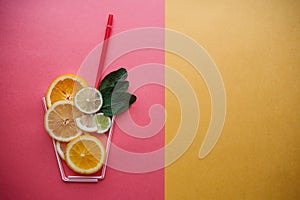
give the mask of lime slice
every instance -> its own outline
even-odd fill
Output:
[[[108,131],[111,126],[112,123],[110,117],[104,116],[104,114],[103,113],[99,113],[94,116],[96,124],[97,124],[97,129],[98,127],[97,133],[104,133]]]
[[[75,120],[77,127],[83,131],[88,132],[96,132],[98,129],[98,127],[94,118],[94,115],[84,115],[82,116],[75,119]]]
[[[96,113],[101,107],[103,102],[102,96],[100,92],[100,91],[93,87],[84,87],[77,92],[74,98],[74,103],[76,107],[77,108],[82,112],[88,114]]]

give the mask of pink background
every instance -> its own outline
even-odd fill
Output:
[[[126,173],[108,168],[105,180],[95,184],[66,184],[60,178],[50,138],[44,130],[43,120],[44,112],[40,101],[52,80],[59,75],[67,73],[77,73],[78,68],[91,50],[102,40],[104,33],[104,27],[109,13],[115,14],[113,34],[134,28],[148,27],[164,27],[164,1],[160,0],[146,1],[135,0],[125,1],[103,1],[91,0],[85,1],[75,0],[57,0],[45,1],[31,0],[23,1],[19,0],[7,1],[2,0],[0,4],[1,85],[0,83],[1,95],[1,123],[0,158],[1,162],[0,173],[0,199],[68,199],[71,195],[73,199],[163,199],[164,195],[164,169],[153,172],[140,174]],[[137,90],[138,101],[132,107],[130,111],[138,124],[143,126],[149,123],[148,110],[151,105],[155,103],[164,104],[164,91],[162,87],[150,85]],[[113,139],[116,144],[125,149],[135,152],[146,152],[154,150],[164,145],[163,131],[153,137],[143,140],[130,137],[117,128]],[[164,64],[164,52],[150,51],[146,53],[135,52],[117,60],[111,69],[126,65],[129,70],[140,64],[156,62]]]

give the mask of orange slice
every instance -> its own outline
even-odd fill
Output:
[[[70,101],[72,102],[75,95],[77,91],[84,87],[88,86],[88,85],[85,80],[78,76],[71,74],[66,74],[56,78],[51,84],[48,89],[46,95],[46,99],[47,107],[49,108],[56,102],[62,100]]]
[[[49,135],[56,140],[63,142],[67,142],[78,136],[82,133],[80,129],[77,128],[75,123],[75,119],[83,115],[73,104],[73,103],[66,101],[59,101],[55,103],[46,111],[46,112],[44,120],[45,128]]]
[[[74,139],[67,144],[67,146],[65,156],[65,160],[68,166],[74,171],[81,174],[91,174],[96,172],[100,170],[104,162],[106,156],[105,155],[105,149],[101,141],[97,138],[93,136],[87,135],[83,135]]]

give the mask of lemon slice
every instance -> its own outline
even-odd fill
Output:
[[[87,82],[85,80],[78,76],[71,74],[66,74],[56,78],[51,84],[48,89],[46,95],[46,99],[47,107],[49,108],[56,102],[62,100],[70,101],[72,102],[76,92],[82,88],[88,86]]]
[[[96,122],[94,118],[94,115],[84,115],[78,118],[76,118],[76,124],[78,127],[79,128],[83,131],[88,132],[96,132],[98,129]]]
[[[60,157],[64,160],[65,160],[65,152],[67,144],[66,142],[62,142],[56,141],[56,149]]]
[[[77,108],[82,112],[87,114],[91,114],[96,112],[101,108],[103,101],[100,91],[93,87],[84,87],[77,92],[74,98],[74,103]]]
[[[46,111],[44,121],[45,128],[49,135],[56,140],[63,142],[67,142],[78,136],[82,133],[82,131],[76,127],[75,121],[74,119],[83,115],[74,105],[73,107],[73,103],[66,101],[59,101],[55,103]]]
[[[97,133],[104,133],[108,131],[111,126],[112,123],[110,117],[104,116],[104,114],[103,113],[99,113],[94,116],[97,126]]]
[[[105,149],[101,141],[97,138],[93,136],[87,135],[83,135],[76,138],[69,142],[66,149],[65,160],[68,166],[75,172],[82,174],[91,174],[96,172],[100,170],[104,162],[106,156],[105,155]]]

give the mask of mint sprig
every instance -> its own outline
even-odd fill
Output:
[[[117,115],[127,110],[136,100],[136,96],[127,92],[129,86],[129,82],[124,80],[127,78],[128,74],[126,69],[122,68],[119,69],[110,73],[106,76],[104,78],[101,82],[100,85],[99,90],[102,94],[103,102],[100,112],[104,113],[104,115],[110,117],[114,115]]]

